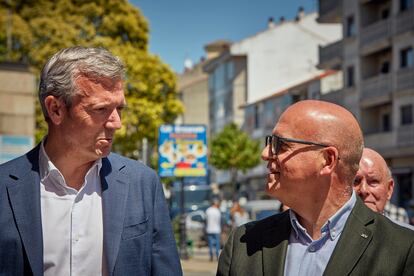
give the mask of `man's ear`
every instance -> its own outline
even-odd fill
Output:
[[[324,157],[323,163],[322,170],[321,168],[320,174],[324,175],[328,175],[332,173],[336,167],[339,160],[339,153],[337,149],[334,147],[330,146],[323,149],[323,159]]]
[[[387,200],[390,200],[392,196],[394,187],[394,182],[393,178],[390,178],[388,181],[387,186],[388,184],[387,196]]]
[[[48,114],[48,116],[51,122],[56,125],[59,125],[63,120],[64,115],[66,106],[65,105],[63,101],[55,97],[55,96],[50,95],[46,97],[44,101],[46,110]]]

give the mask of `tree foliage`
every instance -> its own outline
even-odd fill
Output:
[[[229,170],[231,174],[231,181],[234,187],[235,187],[237,175],[238,171],[246,172],[247,170],[256,166],[260,163],[260,142],[250,138],[248,134],[240,130],[236,124],[232,123],[225,126],[222,131],[212,138],[211,142],[209,162],[217,169],[225,170]]]
[[[123,116],[123,127],[118,133],[114,148],[123,154],[131,156],[136,155],[136,150],[143,137],[147,137],[150,143],[154,143],[157,135],[158,126],[163,123],[172,123],[176,116],[182,112],[182,106],[177,98],[176,87],[176,78],[172,70],[157,57],[148,52],[148,42],[149,30],[148,23],[139,10],[124,0],[0,0],[0,61],[5,61],[7,56],[6,41],[6,28],[8,21],[8,11],[11,11],[12,39],[12,50],[9,54],[9,60],[28,63],[34,73],[38,76],[41,69],[48,58],[60,49],[76,45],[87,46],[104,47],[122,59],[126,65],[127,75],[125,86],[125,91],[128,107]],[[38,106],[36,118],[36,140],[39,141],[46,131],[46,126]]]

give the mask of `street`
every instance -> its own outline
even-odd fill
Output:
[[[209,260],[208,247],[203,247],[201,248],[195,248],[193,253],[189,260],[181,260],[183,271],[184,276],[211,276],[216,275],[217,261],[210,262]]]

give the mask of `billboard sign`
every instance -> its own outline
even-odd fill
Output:
[[[162,125],[159,129],[158,149],[159,157],[158,165],[159,171],[159,175],[162,177],[169,177],[173,176],[180,177],[199,177],[207,175],[207,146],[206,127],[203,125]]]

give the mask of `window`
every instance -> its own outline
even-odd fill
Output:
[[[259,112],[260,114],[259,110],[259,107],[260,106],[256,105],[254,107],[254,128],[256,129],[260,127],[260,120],[259,115],[260,117]]]
[[[413,7],[413,0],[400,0],[400,11],[404,11],[409,9]]]
[[[402,49],[400,52],[400,67],[403,68],[412,68],[413,66],[413,52],[412,47],[407,47],[409,48]]]
[[[234,66],[233,62],[230,61],[226,63],[226,74],[227,80],[231,80],[234,76]]]
[[[389,16],[389,9],[383,9],[381,12],[381,19],[383,19],[383,20],[388,18]]]
[[[390,65],[389,61],[384,61],[381,65],[380,73],[385,74],[389,73]]]
[[[355,35],[355,26],[354,17],[352,16],[348,16],[346,20],[346,34],[345,32],[346,37],[350,37]]]
[[[401,123],[401,125],[408,125],[413,123],[413,109],[411,104],[409,105],[405,105],[400,107]]]
[[[348,66],[346,72],[347,72],[346,77],[346,83],[347,87],[351,87],[354,86],[354,67],[352,66]]]
[[[388,113],[384,114],[382,116],[381,125],[382,123],[381,129],[383,132],[387,132],[391,131],[391,125],[390,114]]]

